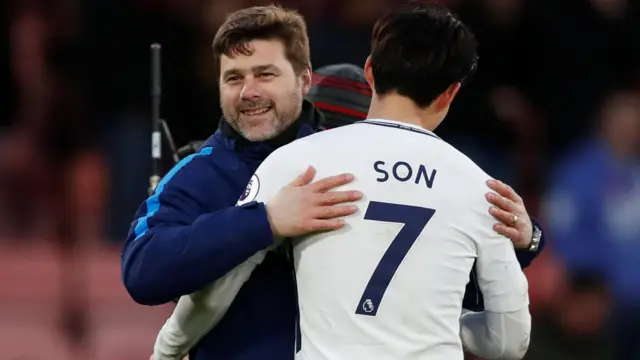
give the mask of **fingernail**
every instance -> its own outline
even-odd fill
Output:
[[[351,181],[354,179],[354,175],[350,174],[346,174],[345,176],[346,180]]]
[[[363,197],[363,193],[359,191],[353,191],[353,197],[359,199]]]
[[[493,179],[489,179],[488,181],[487,179],[487,184],[490,185],[496,184],[496,181]]]
[[[348,207],[349,211],[354,212],[355,212],[359,209],[358,208],[357,206],[352,206],[354,205]]]
[[[493,207],[492,206],[489,210],[489,211],[492,215],[497,212],[497,208]]]

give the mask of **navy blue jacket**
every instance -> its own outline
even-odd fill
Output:
[[[249,143],[222,120],[219,130],[206,141],[199,153],[187,157],[172,169],[163,179],[152,196],[143,203],[137,212],[122,253],[122,274],[125,287],[136,302],[147,305],[163,304],[195,291],[213,282],[258,251],[270,246],[273,239],[263,203],[234,208],[250,178],[262,161],[277,148],[297,138],[311,134],[317,128],[321,115],[310,103],[305,102],[300,119],[276,139],[260,143]],[[274,359],[292,359],[296,332],[297,300],[294,274],[291,262],[281,254],[269,253],[264,262],[257,267],[222,320],[198,345],[190,355],[191,360],[231,359],[265,359],[265,354]]]
[[[322,115],[309,103],[305,102],[301,118],[291,127],[277,138],[267,142],[251,143],[245,140],[224,121],[220,122],[220,129],[206,141],[199,153],[191,155],[183,160],[164,177],[153,195],[144,202],[137,212],[122,253],[122,274],[125,287],[136,302],[147,305],[163,304],[200,289],[213,282],[258,251],[271,245],[273,239],[263,204],[252,203],[239,207],[234,207],[250,178],[261,162],[275,149],[300,137],[312,134]],[[293,265],[283,254],[269,253],[264,262],[258,266],[240,292],[222,321],[201,341],[190,355],[191,360],[293,359],[297,327],[297,298]],[[472,293],[468,296],[475,301],[480,298],[476,287],[470,287]]]

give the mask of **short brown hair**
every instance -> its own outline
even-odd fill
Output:
[[[252,50],[248,48],[247,43],[253,40],[281,40],[285,48],[285,55],[293,67],[294,71],[298,74],[307,68],[311,68],[309,42],[306,24],[303,18],[297,11],[283,8],[275,5],[268,6],[255,6],[232,12],[218,30],[213,41],[213,52],[219,69],[219,62],[222,55],[231,56],[235,54],[250,55]]]

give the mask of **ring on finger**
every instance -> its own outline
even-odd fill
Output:
[[[518,220],[518,216],[517,215],[513,215],[512,225],[514,226],[517,225]]]

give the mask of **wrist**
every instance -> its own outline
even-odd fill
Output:
[[[270,228],[274,238],[274,242],[278,242],[276,241],[281,237],[277,227],[275,224],[274,217],[272,210],[268,203],[264,203],[265,210]]]
[[[541,230],[538,226],[534,225],[532,227],[532,235],[526,245],[526,246],[519,247],[516,249],[520,251],[537,252],[539,247],[542,236],[542,234]]]
[[[532,237],[529,237],[527,241],[519,243],[518,244],[517,246],[514,246],[516,250],[524,251],[528,250],[531,246],[532,241]]]

